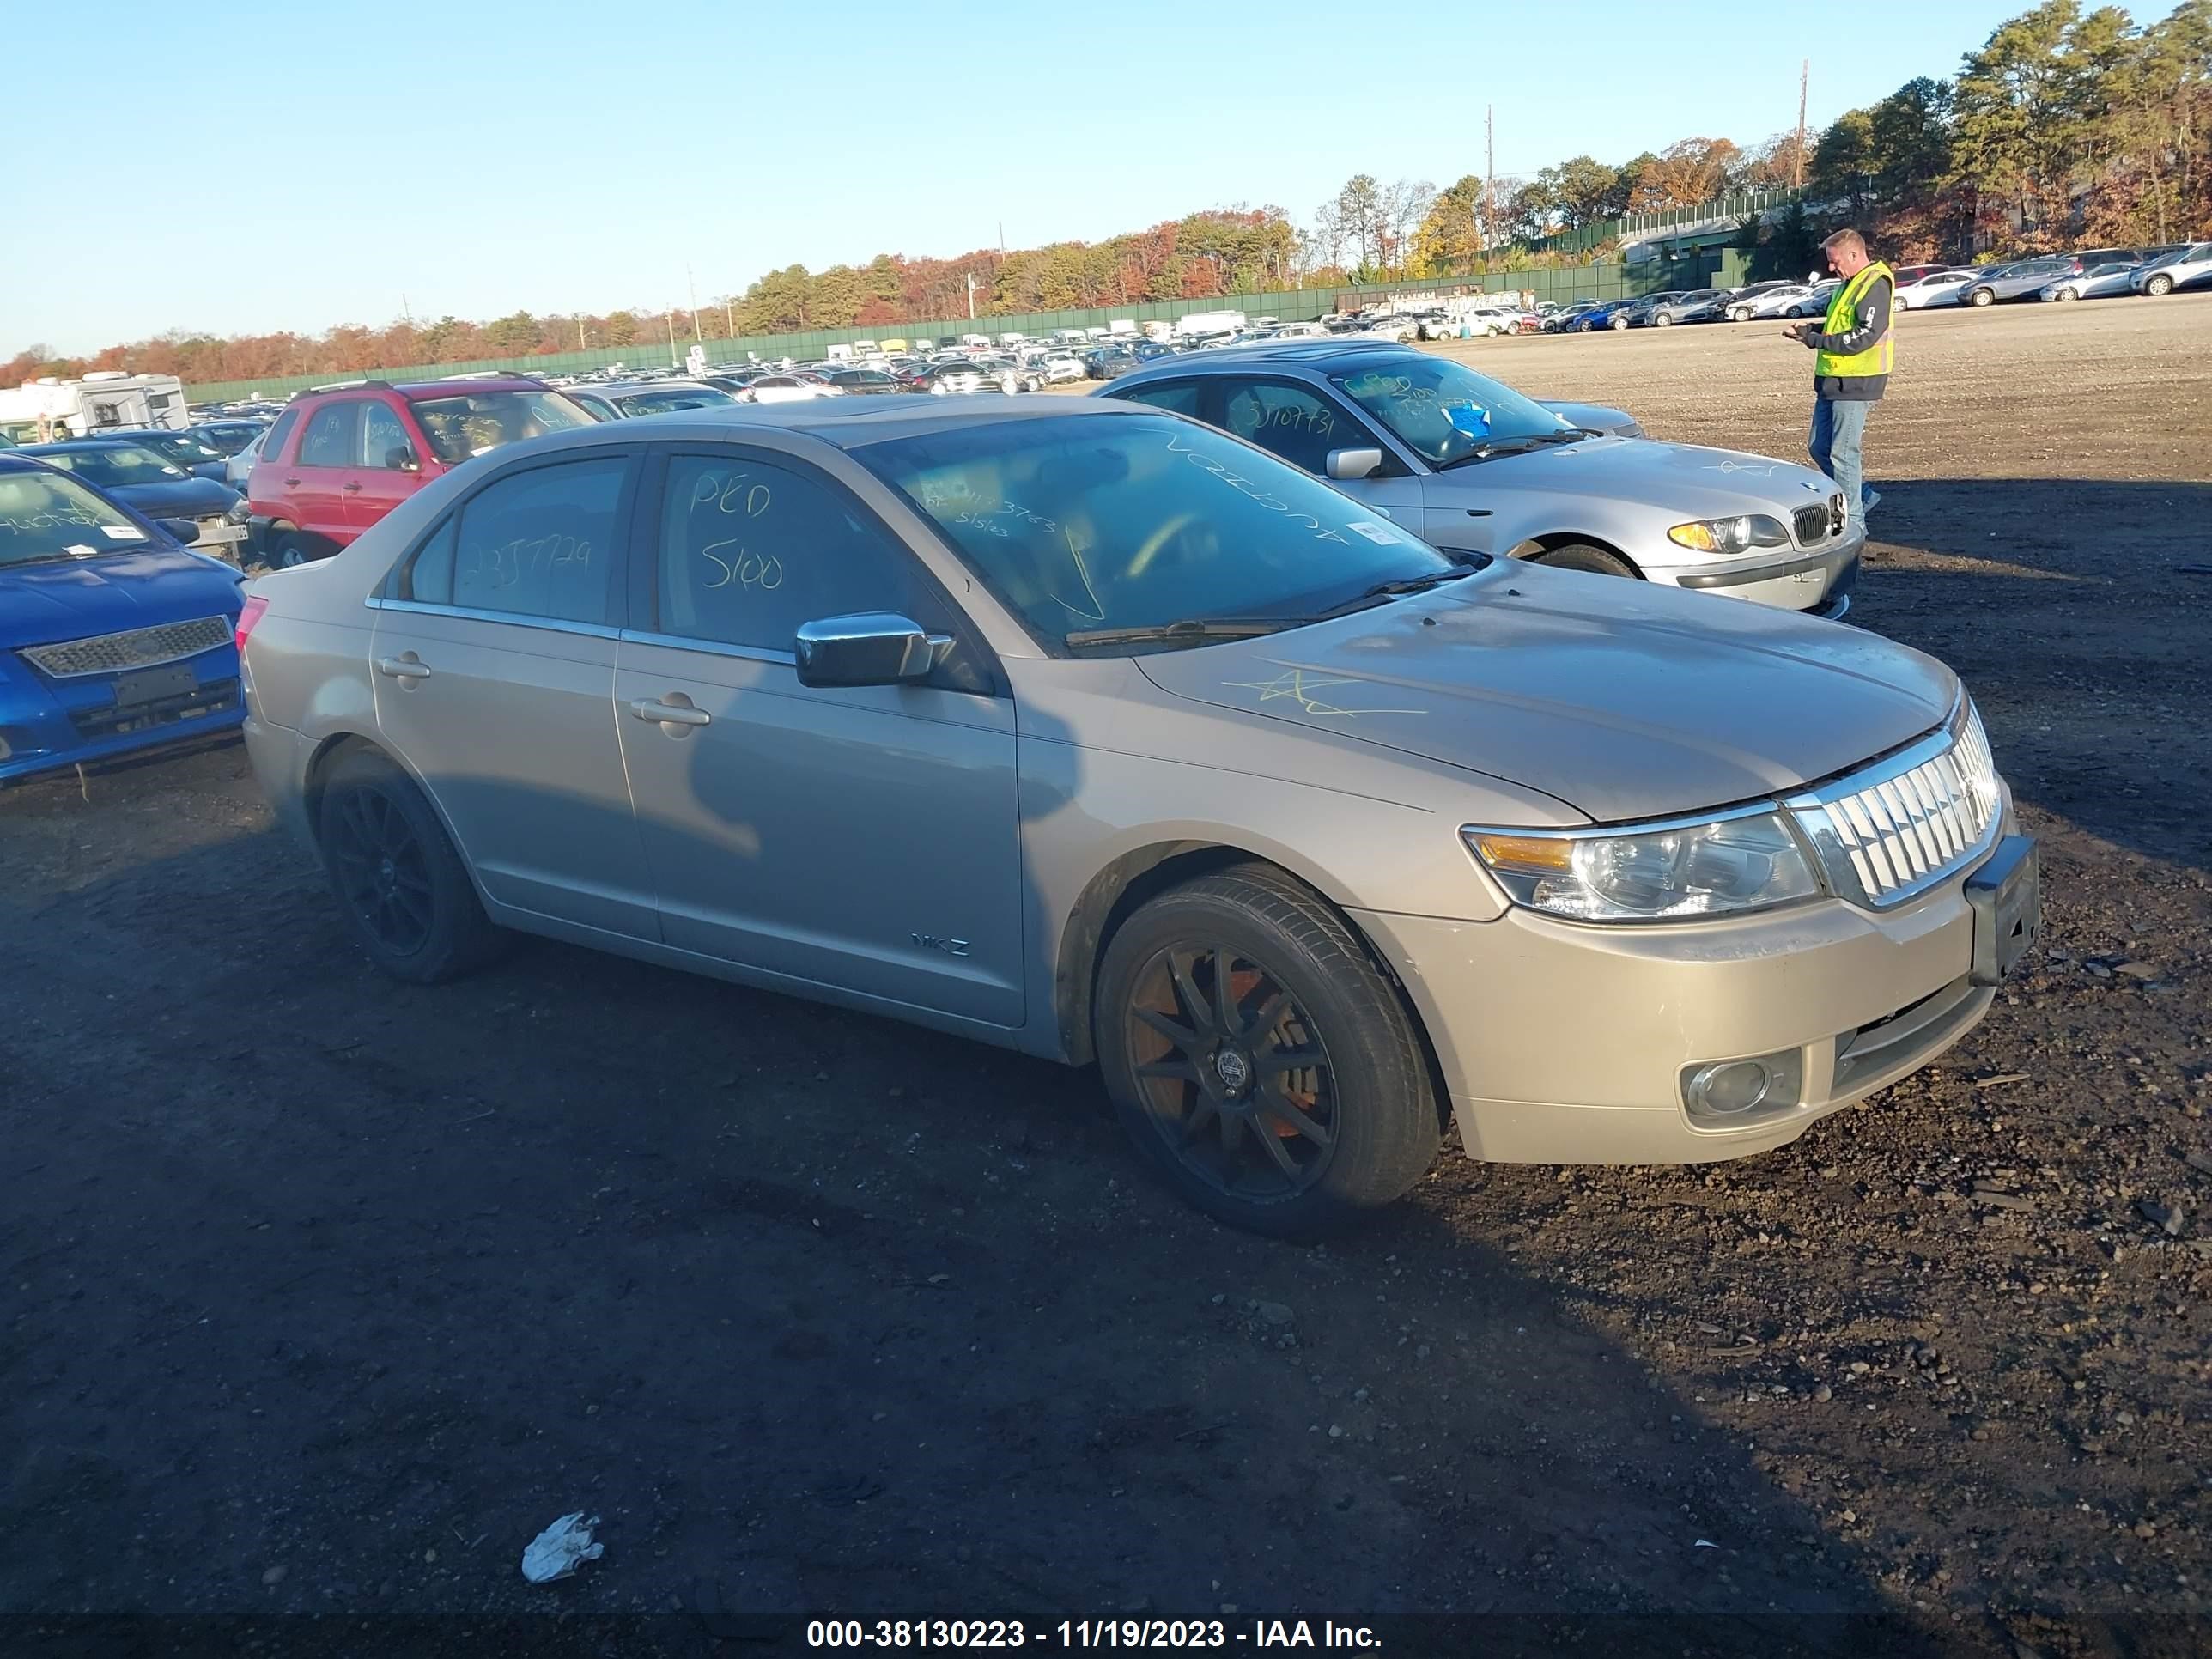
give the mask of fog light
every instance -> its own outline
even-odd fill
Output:
[[[1703,1063],[1686,1069],[1680,1080],[1683,1101],[1692,1120],[1710,1127],[1737,1127],[1787,1112],[1798,1105],[1802,1091],[1802,1067],[1798,1050],[1792,1049],[1751,1058]]]

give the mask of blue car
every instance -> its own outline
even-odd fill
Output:
[[[1603,302],[1580,314],[1571,326],[1573,331],[1591,331],[1615,327],[1614,314],[1626,312],[1632,307],[1642,305],[1644,300],[1640,297],[1626,298]],[[1629,324],[1624,319],[1618,326],[1626,327]]]
[[[161,428],[102,428],[86,436],[132,442],[153,451],[192,476],[224,483],[227,476],[224,464],[229,452],[222,449],[195,431],[180,431]]]
[[[69,474],[13,450],[0,453],[0,781],[58,767],[107,760],[161,745],[235,730],[245,718],[235,636],[244,577],[226,564],[186,549],[167,524],[143,515]]]
[[[199,550],[240,563],[250,536],[250,517],[243,497],[223,483],[195,477],[152,449],[133,441],[101,436],[29,446],[11,453],[35,457],[76,476],[99,492],[150,519],[190,520],[198,531],[189,543]]]

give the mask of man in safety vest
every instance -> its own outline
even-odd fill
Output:
[[[1863,486],[1862,447],[1868,412],[1882,398],[1893,361],[1893,310],[1894,280],[1888,266],[1871,258],[1860,232],[1845,228],[1822,243],[1829,264],[1841,282],[1819,326],[1808,322],[1791,325],[1784,331],[1815,351],[1815,400],[1808,450],[1818,467],[1839,484],[1849,514],[1862,519],[1878,503],[1881,495]]]

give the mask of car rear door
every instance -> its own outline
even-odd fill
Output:
[[[289,505],[291,522],[298,528],[341,547],[358,532],[349,511],[350,495],[358,493],[357,472],[363,399],[340,398],[319,405],[307,416],[294,459],[279,474]]]
[[[618,726],[665,944],[801,986],[828,987],[910,1008],[1008,1028],[1024,1020],[1021,872],[1012,704],[955,607],[900,539],[841,483],[797,459],[742,447],[683,447],[657,462],[647,489],[659,514],[652,541],[641,538],[614,690]],[[793,646],[802,623],[868,611],[898,613],[956,641],[952,654],[926,684],[822,688],[799,683]]]
[[[650,882],[645,875],[613,709],[614,663],[624,592],[620,578],[637,461],[633,449],[598,447],[509,465],[477,488],[423,538],[395,573],[378,604],[371,655],[378,723],[386,744],[418,775],[443,812],[459,847],[493,902],[558,922],[587,942],[594,933],[649,940],[659,937]]]

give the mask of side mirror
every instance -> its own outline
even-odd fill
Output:
[[[157,526],[183,545],[189,548],[198,541],[201,532],[199,524],[189,519],[163,518],[155,520]]]
[[[808,622],[797,629],[794,646],[799,683],[812,687],[890,685],[918,682],[927,678],[951,644],[950,636],[929,635],[913,621],[896,613],[878,612],[842,616]]]
[[[384,463],[386,469],[410,471],[420,471],[420,464],[410,444],[403,443],[388,448]]]
[[[1382,451],[1378,447],[1369,447],[1332,450],[1327,454],[1325,469],[1328,478],[1337,481],[1352,481],[1369,477],[1381,470],[1383,461]]]

